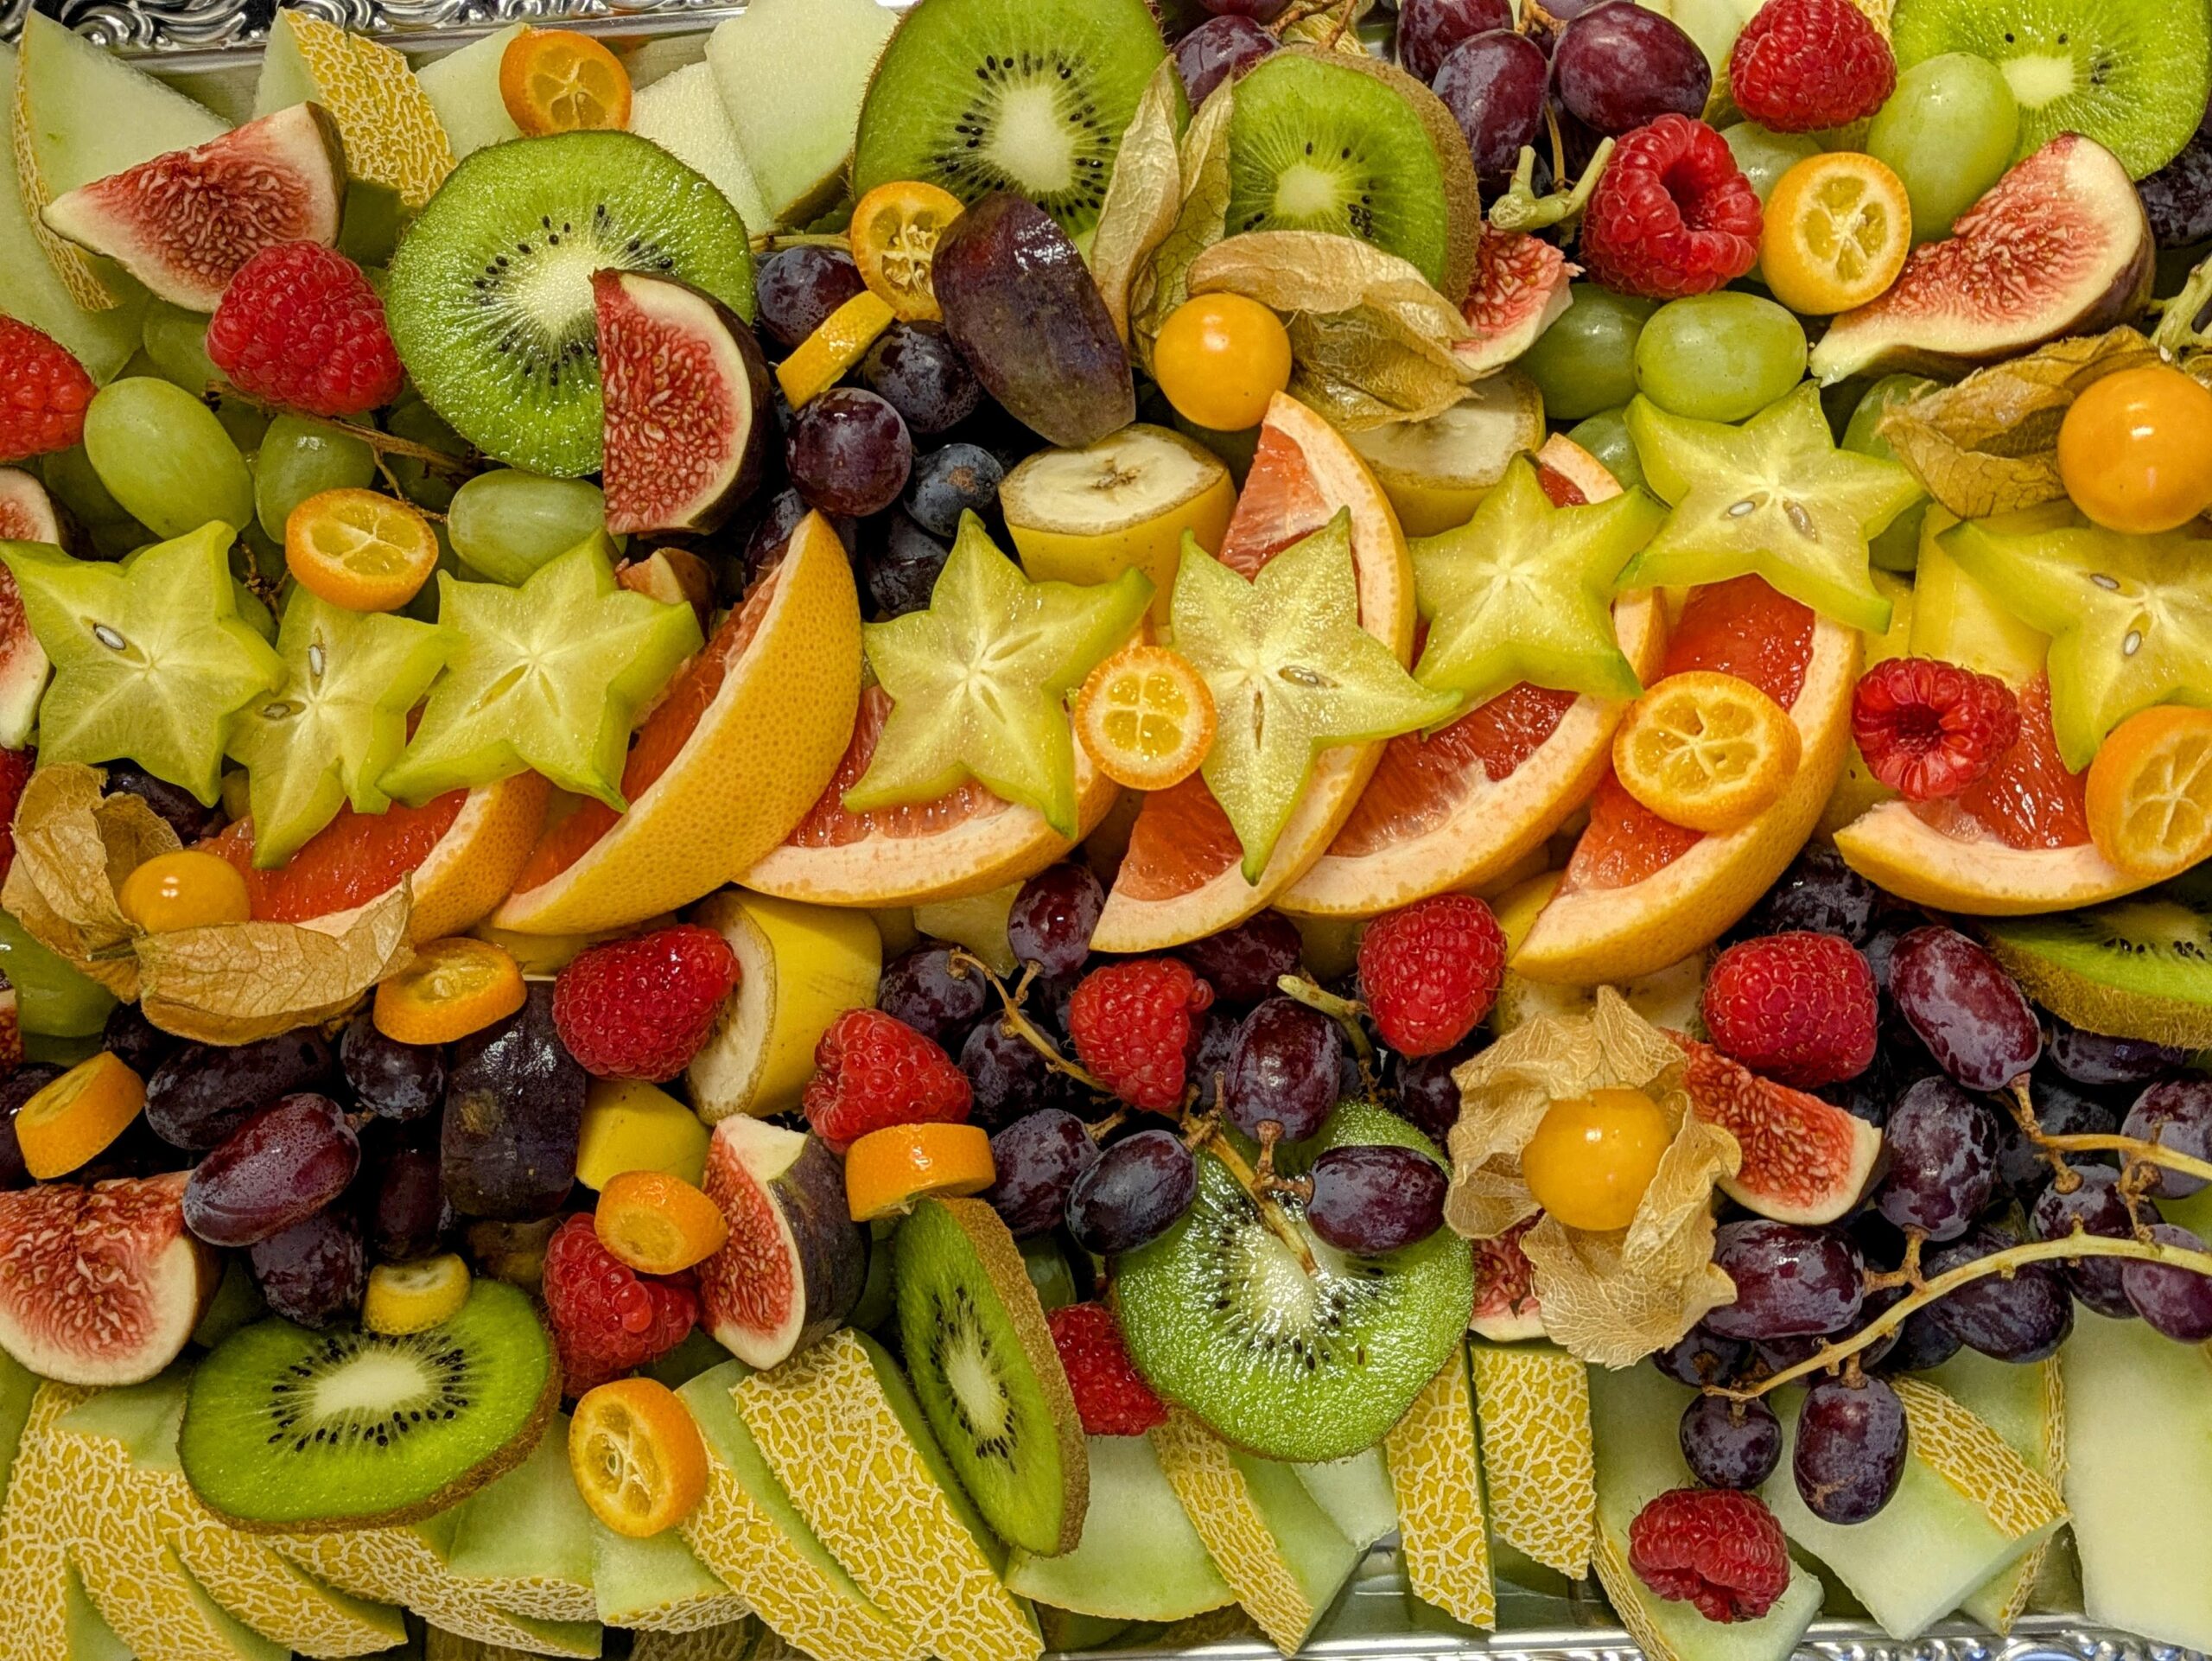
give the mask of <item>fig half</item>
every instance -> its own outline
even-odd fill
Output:
[[[707,1157],[702,1186],[721,1211],[729,1230],[723,1247],[697,1267],[703,1324],[726,1348],[754,1369],[770,1368],[842,1323],[860,1298],[867,1274],[867,1246],[848,1209],[841,1161],[818,1137],[747,1117],[733,1116],[717,1123]]]

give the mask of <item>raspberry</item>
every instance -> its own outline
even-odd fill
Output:
[[[1904,658],[1884,660],[1866,671],[1854,688],[1852,713],[1853,735],[1874,777],[1912,802],[1953,796],[1979,782],[2014,747],[2020,732],[2018,706],[2005,682],[1940,659]]]
[[[1491,1009],[1501,983],[1506,947],[1502,931],[1487,905],[1471,894],[1449,894],[1430,897],[1379,919],[1366,931],[1357,954],[1363,994],[1385,1043],[1406,1057],[1422,1057],[1446,1051],[1465,1038]]]
[[[1590,200],[1580,234],[1579,258],[1590,278],[1618,291],[1660,300],[1713,291],[1749,271],[1757,260],[1763,222],[1759,200],[1722,137],[1707,124],[1670,113],[1623,137]]]
[[[839,1153],[868,1132],[897,1125],[967,1120],[971,1101],[970,1083],[938,1044],[906,1024],[877,1009],[858,1009],[842,1013],[818,1041],[815,1058],[818,1071],[804,1090],[803,1110],[812,1129]]]
[[[0,461],[13,461],[72,447],[81,438],[85,413],[95,391],[89,374],[67,350],[41,330],[0,314]]]
[[[390,403],[400,391],[402,372],[378,295],[359,267],[343,255],[310,242],[290,242],[264,249],[244,264],[229,283],[207,330],[207,349],[213,362],[243,392],[315,415],[334,417],[355,415]]]
[[[696,1295],[686,1280],[639,1276],[615,1258],[599,1241],[590,1215],[578,1214],[568,1218],[552,1235],[546,1247],[542,1294],[563,1367],[564,1392],[573,1396],[645,1365],[675,1347],[690,1333],[699,1314]]]
[[[553,1020],[563,1042],[586,1072],[601,1077],[666,1081],[681,1073],[707,1040],[741,973],[737,957],[717,931],[695,925],[681,925],[589,948],[562,970],[554,986]]]
[[[1102,1303],[1065,1305],[1049,1313],[1046,1322],[1067,1377],[1083,1429],[1088,1435],[1139,1436],[1166,1422],[1166,1407],[1130,1363],[1114,1314]]]
[[[1187,1057],[1193,1045],[1196,1019],[1212,1003],[1213,990],[1185,964],[1173,958],[1148,958],[1114,964],[1092,971],[1077,984],[1068,1006],[1067,1027],[1080,1060],[1126,1104],[1141,1110],[1163,1113],[1173,1111],[1185,1091]]]
[[[1731,51],[1728,69],[1730,95],[1745,115],[1773,130],[1795,134],[1838,127],[1872,115],[1888,99],[1897,83],[1897,64],[1890,44],[1851,0],[1768,0],[1740,32]]]
[[[1639,1579],[1662,1600],[1690,1601],[1707,1619],[1723,1624],[1763,1617],[1789,1585],[1792,1570],[1786,1537],[1777,1520],[1762,1500],[1749,1492],[1684,1487],[1664,1492],[1651,1500],[1630,1523],[1628,1537],[1630,1565]]]
[[[3,880],[12,865],[15,851],[12,822],[23,789],[35,766],[35,752],[27,750],[0,750],[0,880]]]
[[[1731,945],[1714,961],[1703,991],[1702,1011],[1710,1037],[1723,1052],[1756,1072],[1794,1088],[1808,1090],[1857,1077],[1872,1063],[1877,1045],[1878,998],[1872,970],[1862,954],[1840,936],[1801,930],[1756,938]]]

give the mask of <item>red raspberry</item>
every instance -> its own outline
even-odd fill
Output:
[[[309,242],[289,242],[266,248],[249,259],[232,278],[207,329],[207,354],[235,386],[248,394],[315,415],[334,417],[355,415],[389,403],[399,394],[402,372],[378,295],[359,267],[340,253]]]
[[[1874,973],[1864,956],[1840,935],[1799,930],[1751,939],[1727,947],[1712,964],[1702,996],[1702,1012],[1707,1030],[1719,1049],[1753,1070],[1792,1088],[1808,1090],[1856,1077],[1870,1066],[1877,1047],[1878,1002]]]
[[[1662,1600],[1690,1601],[1707,1619],[1723,1624],[1763,1617],[1789,1585],[1792,1570],[1786,1537],[1765,1502],[1749,1492],[1685,1487],[1662,1493],[1649,1502],[1630,1523],[1628,1537],[1630,1565],[1639,1579]]]
[[[972,1102],[969,1082],[939,1045],[912,1027],[877,1009],[858,1008],[842,1014],[818,1041],[815,1057],[817,1071],[804,1091],[803,1110],[811,1127],[838,1153],[869,1132],[900,1124],[965,1122]]]
[[[1363,996],[1385,1043],[1405,1057],[1440,1054],[1461,1041],[1488,1013],[1501,985],[1505,953],[1503,933],[1486,903],[1471,894],[1445,894],[1426,899],[1375,920],[1358,948],[1358,968]]]
[[[684,1280],[639,1276],[613,1256],[599,1241],[590,1215],[569,1216],[552,1235],[546,1248],[543,1293],[563,1369],[564,1393],[573,1396],[649,1364],[682,1342],[696,1324],[699,1308],[694,1289]]]
[[[1713,291],[1749,271],[1757,260],[1763,222],[1758,198],[1721,137],[1705,123],[1670,113],[1622,137],[1590,200],[1580,230],[1578,256],[1590,278],[1619,292],[1661,300]]]
[[[1871,116],[1886,101],[1897,85],[1897,63],[1891,47],[1867,16],[1848,0],[1768,0],[1745,27],[1732,48],[1728,66],[1729,93],[1745,115],[1773,130],[1795,134],[1836,127]]]
[[[72,447],[81,438],[85,412],[96,390],[88,373],[67,350],[41,330],[0,314],[0,461],[13,461]]]
[[[1130,1362],[1116,1321],[1106,1305],[1094,1302],[1064,1306],[1047,1314],[1047,1325],[1065,1372],[1084,1431],[1090,1435],[1139,1436],[1166,1422],[1167,1409]]]
[[[2011,750],[2020,735],[2018,700],[2004,682],[1938,659],[1889,659],[1868,669],[1854,688],[1852,715],[1853,737],[1872,773],[1911,802],[1955,795],[1976,784]]]
[[[1103,1080],[1121,1101],[1141,1110],[1163,1113],[1173,1111],[1183,1096],[1196,1019],[1213,1002],[1212,988],[1183,963],[1173,958],[1147,958],[1113,964],[1092,971],[1079,983],[1069,1001],[1068,1030],[1082,1065]]]
[[[35,766],[35,752],[26,750],[0,750],[0,880],[3,880],[12,865],[15,851],[12,822],[23,789]]]
[[[563,1042],[586,1072],[601,1077],[665,1081],[680,1074],[709,1037],[721,1009],[741,977],[740,963],[718,932],[696,925],[678,925],[587,949],[560,971],[555,985],[552,1017]]]

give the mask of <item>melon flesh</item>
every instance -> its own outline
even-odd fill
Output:
[[[2002,1362],[1964,1348],[1951,1359],[1924,1376],[1988,1423],[2031,1468],[2056,1484],[2065,1471],[2063,1377],[2056,1358],[2023,1366]],[[2055,1571],[2063,1554],[2052,1551],[2053,1541],[2033,1551],[1968,1594],[1961,1607],[1981,1626],[2003,1632],[2025,1608],[2078,1608],[2078,1589],[2073,1601],[2059,1600]]]
[[[1012,1591],[1056,1608],[1107,1620],[1173,1621],[1227,1606],[1236,1601],[1177,1499],[1147,1437],[1097,1435],[1088,1440],[1090,1501],[1081,1538],[1073,1551],[1046,1558],[1016,1550],[1009,1559],[1006,1581]]]
[[[629,130],[656,143],[709,180],[728,198],[748,228],[766,230],[774,220],[739,140],[738,132],[722,101],[713,70],[703,61],[681,68],[634,94]]]
[[[569,1424],[566,1416],[556,1414],[527,1460],[461,1504],[448,1565],[453,1576],[501,1606],[547,1620],[586,1620],[595,1619],[592,1517],[575,1484],[568,1460]]]
[[[1347,1538],[1363,1553],[1399,1527],[1396,1500],[1382,1449],[1376,1447],[1348,1458],[1327,1462],[1297,1465],[1293,1467],[1309,1494]]]
[[[527,25],[517,22],[417,69],[416,79],[442,125],[456,161],[478,149],[524,136],[507,111],[499,91],[499,71],[505,47],[521,34]]]
[[[607,1626],[669,1632],[693,1632],[723,1625],[743,1618],[750,1607],[741,1597],[705,1568],[674,1529],[645,1538],[624,1537],[594,1518],[589,1524],[593,1551],[593,1579],[600,1619]]]
[[[720,23],[709,39],[707,59],[771,221],[799,223],[826,208],[837,194],[855,137],[860,111],[870,74],[897,21],[897,14],[869,0],[755,0],[742,14]]]

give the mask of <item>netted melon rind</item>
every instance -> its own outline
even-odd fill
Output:
[[[1287,1654],[1297,1650],[1319,1614],[1281,1558],[1273,1535],[1254,1504],[1226,1447],[1188,1412],[1172,1409],[1166,1423],[1148,1433],[1164,1472],[1197,1533],[1241,1606],[1275,1645]]]
[[[8,1617],[0,1626],[0,1657],[8,1661],[48,1661],[67,1653],[67,1531],[74,1510],[74,1492],[64,1466],[55,1456],[56,1428],[61,1417],[94,1393],[79,1387],[48,1383],[39,1386],[33,1399],[0,1512],[0,1583],[9,1589]]]
[[[593,1658],[600,1652],[599,1628],[530,1621],[493,1607],[451,1575],[439,1550],[418,1528],[398,1527],[269,1537],[273,1549],[316,1577],[356,1596],[404,1605],[433,1626],[479,1643],[519,1650],[534,1657],[548,1653]]]
[[[1465,1355],[1454,1354],[1385,1439],[1384,1454],[1398,1507],[1402,1561],[1414,1594],[1468,1626],[1494,1631],[1497,1612],[1484,1506],[1474,1404]]]
[[[1496,1346],[1477,1344],[1470,1352],[1492,1524],[1500,1538],[1544,1566],[1575,1579],[1586,1574],[1596,1533],[1595,1463],[1586,1369],[1576,1358],[1547,1346]]]
[[[1988,1423],[1936,1386],[1908,1376],[1891,1380],[1904,1408],[1912,1452],[1961,1496],[1981,1510],[1993,1526],[2008,1538],[2018,1539],[2049,1529],[2069,1515],[2063,1499],[2054,1482],[2030,1467]]]
[[[1643,1601],[1647,1594],[1610,1535],[1601,1529],[1594,1532],[1590,1561],[1611,1607],[1648,1661],[1683,1661],[1678,1651],[1647,1617]]]
[[[296,46],[318,90],[318,98],[339,124],[351,175],[391,187],[409,209],[421,209],[455,164],[451,147],[438,117],[404,55],[392,48],[304,13],[289,10],[283,12]]]
[[[633,1645],[630,1661],[805,1661],[802,1657],[759,1622],[748,1620],[726,1624],[684,1634],[640,1632]]]

